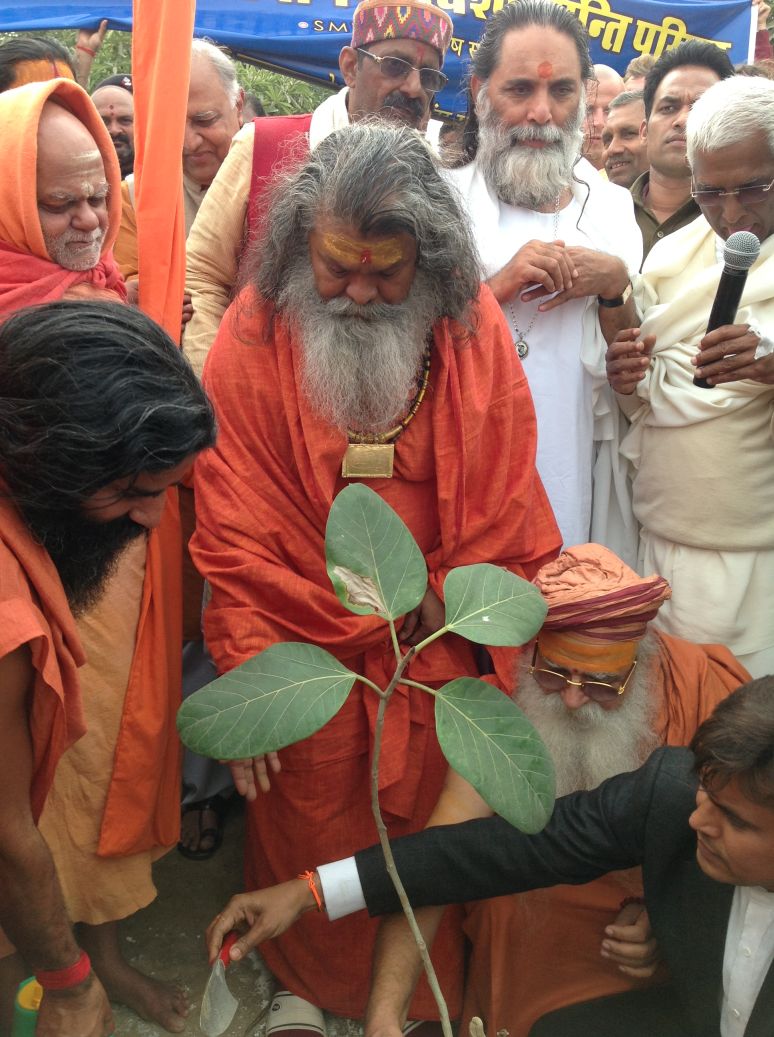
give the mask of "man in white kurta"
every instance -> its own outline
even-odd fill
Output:
[[[618,421],[604,374],[605,341],[598,319],[599,308],[595,294],[573,299],[551,312],[536,313],[542,299],[524,303],[517,294],[499,300],[515,340],[535,318],[528,336],[529,353],[521,359],[533,395],[538,424],[537,464],[566,546],[593,540],[607,544],[620,533],[634,530],[630,517],[628,485],[614,452],[618,438]],[[475,163],[448,174],[464,195],[487,278],[501,270],[514,255],[514,242],[562,240],[567,245],[606,252],[622,260],[630,272],[636,271],[642,244],[628,193],[606,182],[586,160],[580,159],[575,166],[569,203],[555,215],[500,201],[492,192]],[[632,559],[633,536],[617,546]],[[591,527],[594,490],[600,495],[595,522]],[[609,508],[619,508],[620,524],[613,523]]]
[[[491,22],[473,61],[472,91],[476,104],[475,116],[467,122],[468,164],[447,173],[463,197],[472,222],[486,277],[507,318],[533,394],[538,424],[537,464],[566,546],[593,540],[608,546],[634,566],[636,558],[636,527],[631,513],[630,488],[617,452],[620,419],[604,372],[605,335],[629,314],[628,282],[641,263],[642,242],[629,192],[606,181],[579,153],[585,109],[583,87],[591,68],[584,38],[557,13],[549,12],[550,21],[535,23],[514,5]],[[551,309],[538,309],[560,287]],[[558,283],[565,273],[572,284]],[[528,291],[539,284],[540,293]]]
[[[766,188],[774,178],[774,83],[735,77],[713,86],[696,104],[688,120],[688,151],[693,171],[695,195],[704,215],[656,246],[647,259],[636,294],[643,317],[641,328],[621,333],[609,352],[608,373],[633,424],[621,448],[635,467],[634,510],[641,524],[640,571],[657,571],[670,581],[674,595],[659,617],[659,625],[672,634],[697,641],[725,643],[755,677],[774,671],[774,346],[774,199]],[[734,324],[706,334],[707,322],[721,274],[723,245],[731,233],[749,230],[761,240],[761,255],[750,270]],[[692,385],[696,370],[713,384],[709,390]],[[753,113],[761,129],[751,132],[749,114]]]

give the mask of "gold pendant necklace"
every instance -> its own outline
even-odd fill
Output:
[[[430,369],[431,347],[427,346],[423,356],[423,368],[417,393],[402,421],[392,429],[384,433],[361,433],[350,430],[347,432],[349,443],[344,454],[341,473],[343,478],[362,479],[393,478],[395,443],[416,414],[427,390]]]
[[[350,442],[346,449],[342,464],[342,478],[361,479],[392,478],[394,457],[394,443],[364,443]]]

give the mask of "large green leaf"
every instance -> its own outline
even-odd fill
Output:
[[[328,573],[337,595],[346,609],[361,615],[377,613],[385,618],[396,619],[410,611],[421,602],[427,587],[427,571],[423,556],[407,527],[390,506],[375,492],[361,483],[353,483],[340,492],[332,505],[326,529],[326,559]]]
[[[325,725],[341,708],[358,676],[318,646],[300,643],[280,643],[270,647],[196,692],[184,701],[177,714],[177,726],[183,743],[195,752],[218,759],[236,759],[252,757],[285,747],[309,736]]]
[[[518,646],[524,644],[538,632],[546,616],[547,607],[539,591],[531,584],[505,569],[488,563],[482,563],[456,568],[450,571],[444,582],[444,594],[447,626],[454,632],[476,643],[494,646]]]
[[[436,730],[441,747],[451,766],[469,782],[496,812],[522,831],[532,833],[541,830],[551,815],[555,794],[554,766],[548,751],[529,720],[510,698],[484,681],[464,677],[449,682],[437,692],[435,707]]]

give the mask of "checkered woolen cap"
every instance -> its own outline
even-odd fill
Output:
[[[447,13],[431,3],[420,0],[407,4],[394,3],[383,0],[362,0],[354,11],[353,19],[352,48],[359,48],[382,40],[405,39],[416,39],[438,50],[443,59],[451,40],[453,29],[452,19]]]

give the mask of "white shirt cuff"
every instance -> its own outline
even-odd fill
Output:
[[[317,870],[322,888],[327,915],[331,921],[365,908],[366,905],[354,856],[346,859],[319,866]]]

